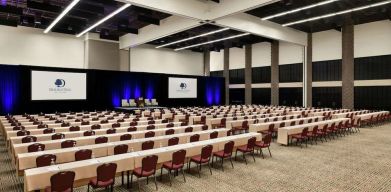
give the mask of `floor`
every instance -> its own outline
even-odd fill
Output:
[[[185,192],[226,191],[251,191],[255,192],[266,191],[360,191],[391,191],[391,123],[369,128],[362,128],[360,133],[353,134],[327,142],[302,148],[294,146],[286,147],[273,143],[271,148],[273,157],[268,156],[264,159],[258,156],[255,163],[248,157],[249,164],[247,166],[242,160],[233,163],[236,168],[232,169],[230,163],[226,163],[224,172],[220,169],[212,169],[214,175],[211,175],[205,166],[199,179],[194,168],[191,174],[186,174],[187,183],[183,182],[181,175],[173,180],[173,186],[169,186],[168,176],[166,174],[163,182],[158,182],[159,191],[163,192],[168,191]],[[15,171],[4,146],[4,140],[0,140],[0,159],[1,163],[0,170],[0,191],[23,191],[23,177],[15,177]],[[141,185],[143,191],[156,191],[152,181],[148,185],[143,181]],[[120,186],[121,179],[117,177],[115,191],[129,191],[124,187]],[[76,188],[76,191],[87,191],[86,187]]]

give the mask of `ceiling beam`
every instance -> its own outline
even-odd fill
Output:
[[[157,25],[160,25],[160,20],[158,19],[143,15],[138,15],[137,18],[137,20],[145,23]]]

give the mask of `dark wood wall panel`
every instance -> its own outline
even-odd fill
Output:
[[[223,71],[211,71],[210,74],[210,76],[215,77],[223,77]]]
[[[244,84],[245,82],[245,78],[244,69],[233,69],[229,71],[229,80],[230,84]]]
[[[341,108],[342,104],[342,88],[340,87],[313,87],[312,90],[312,102],[314,107],[322,107],[337,108]]]
[[[230,99],[229,103],[232,104],[244,104],[245,100],[244,101],[245,97],[245,89],[243,88],[236,88],[232,89],[229,89],[229,101]]]
[[[313,62],[313,66],[312,77],[313,81],[341,81],[342,77],[342,60],[329,60],[327,61],[323,61]]]
[[[359,58],[355,58],[354,61],[355,62],[354,67],[354,76],[355,80],[364,80],[385,79],[391,79],[391,55],[384,55],[382,56],[365,57]]]
[[[270,105],[271,103],[271,88],[253,88],[252,91],[252,103],[255,104],[266,105]]]
[[[302,82],[303,80],[303,66],[302,62],[297,64],[279,65],[279,82]]]
[[[355,87],[354,93],[355,101],[355,108],[358,109],[368,109],[387,110],[391,110],[391,86],[376,86],[372,87]]]
[[[279,105],[294,106],[302,106],[303,91],[302,88],[280,88],[279,91]]]
[[[256,67],[252,68],[252,83],[270,83],[271,81],[271,67],[269,66],[266,66],[262,67]]]

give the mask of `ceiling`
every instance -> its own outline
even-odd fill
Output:
[[[387,19],[391,19],[391,4],[376,7],[341,15],[326,18],[310,22],[303,23],[290,26],[291,27],[306,32],[316,32],[333,29],[340,30],[341,26],[348,22],[352,22],[355,24],[360,24]],[[297,21],[340,11],[342,11],[358,7],[372,4],[383,1],[385,0],[340,0],[332,3],[320,6],[290,14],[270,19],[270,21],[281,24]],[[247,13],[261,18],[272,15],[317,3],[326,0],[283,0],[259,8],[248,11]]]
[[[17,26],[24,26],[45,29],[73,0],[0,0],[0,25]],[[132,33],[137,34],[139,29],[151,24],[155,25],[159,25],[160,21],[170,16],[169,14],[159,12],[135,6],[131,6],[126,9],[92,31],[90,31],[100,33],[101,38],[105,39],[116,40],[121,36],[127,33]],[[124,4],[113,0],[81,0],[51,31],[56,32],[70,34],[77,34],[112,12]]]

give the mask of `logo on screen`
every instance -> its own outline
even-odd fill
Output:
[[[187,84],[185,83],[180,83],[180,88],[183,90],[187,88]]]
[[[65,85],[65,80],[61,79],[56,79],[55,83],[54,84],[58,87],[64,87]]]

